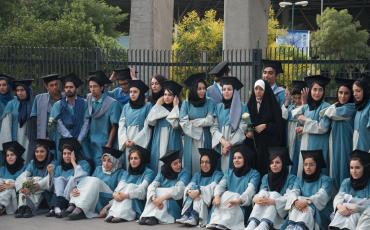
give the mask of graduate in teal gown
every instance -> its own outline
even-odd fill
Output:
[[[354,116],[356,111],[353,101],[352,86],[354,81],[350,79],[343,79],[335,78],[338,86],[337,93],[337,101],[325,109],[323,117],[330,119],[331,126],[330,124],[329,147],[330,171],[330,175],[334,180],[335,188],[338,190],[343,180],[349,177],[349,167],[348,163],[350,158],[350,153],[352,150],[352,144]]]
[[[353,90],[356,108],[356,113],[354,122],[353,145],[353,149],[356,149],[368,152],[370,152],[370,93],[370,77],[368,76],[355,81],[353,85]]]
[[[350,178],[346,178],[341,184],[340,189],[333,202],[333,207],[335,212],[332,221],[329,226],[329,229],[356,229],[359,219],[366,209],[370,207],[370,185],[369,183],[370,157],[369,153],[360,150],[356,150],[352,152],[352,153],[349,165],[350,171]]]
[[[220,83],[221,77],[226,76],[229,74],[230,70],[228,62],[224,61],[219,63],[208,73],[208,75],[213,76],[214,83],[210,86],[207,89],[207,91],[206,96],[210,98],[217,104],[222,102],[222,87]]]
[[[150,95],[147,96],[146,101],[152,103],[150,104],[155,105],[158,99],[164,95],[164,91],[162,86],[161,85],[163,82],[167,80],[165,77],[159,74],[155,74],[151,79],[150,86]]]
[[[182,86],[173,81],[167,80],[161,84],[164,91],[164,96],[158,99],[156,104],[152,108],[147,117],[147,122],[146,130],[145,141],[148,144],[151,140],[151,145],[150,149],[151,151],[150,168],[155,172],[157,172],[160,165],[159,159],[165,155],[168,150],[182,150],[181,128],[179,124],[180,104],[180,98]]]
[[[213,124],[213,116],[215,104],[210,98],[206,97],[206,88],[207,86],[205,81],[206,77],[205,73],[199,73],[189,76],[184,83],[189,90],[188,99],[182,103],[180,114],[180,125],[184,134],[183,160],[184,168],[193,174],[199,171],[199,158],[198,148],[211,148],[212,140],[210,128]]]
[[[181,216],[181,203],[179,202],[182,198],[186,186],[189,182],[191,176],[186,170],[182,168],[182,165],[179,151],[168,151],[160,160],[164,163],[153,182],[148,187],[146,204],[143,212],[139,220],[139,224],[144,225],[155,225],[161,223],[175,223],[175,220]]]
[[[72,137],[68,138],[64,138],[60,139],[59,146],[59,154],[62,155],[60,158],[61,159],[57,166],[54,168],[53,181],[54,186],[52,199],[51,202],[51,208],[45,217],[53,217],[62,218],[62,212],[66,209],[68,205],[68,201],[71,188],[70,184],[73,183],[71,180],[78,180],[78,178],[89,175],[90,170],[90,166],[88,162],[83,159],[81,152],[82,149],[80,144],[77,139]]]
[[[287,229],[305,229],[312,230],[327,229],[330,219],[330,214],[332,210],[330,199],[332,198],[333,186],[333,180],[321,172],[322,168],[326,167],[326,163],[325,163],[322,150],[301,150],[304,166],[303,174],[302,178],[297,178],[293,187],[294,188],[287,193],[288,198],[285,209],[289,210],[288,223]]]
[[[127,158],[129,154],[130,149],[135,145],[147,147],[142,135],[145,135],[146,129],[144,129],[144,124],[147,117],[152,106],[150,102],[145,102],[145,94],[149,89],[142,80],[129,80],[130,94],[130,98],[129,103],[125,104],[123,107],[119,121],[118,136],[118,148],[122,151],[126,151],[125,157],[123,163],[123,167],[127,169],[129,167]]]
[[[248,110],[245,104],[241,102],[240,91],[243,85],[237,77],[221,77],[222,92],[223,96],[222,103],[217,104],[214,113],[214,121],[210,130],[212,137],[212,148],[215,148],[221,155],[220,163],[222,172],[225,174],[232,165],[232,158],[230,151],[231,147],[241,143],[246,139],[244,134],[247,129],[248,121],[242,119],[242,115],[247,113]]]
[[[32,161],[31,160],[28,164],[25,170],[16,180],[16,190],[19,192],[18,207],[17,211],[15,213],[15,218],[29,218],[35,215],[40,205],[42,200],[45,199],[48,205],[50,205],[52,194],[51,190],[52,186],[52,174],[56,164],[53,160],[53,154],[50,152],[55,150],[55,142],[48,139],[37,139]]]
[[[301,135],[301,145],[300,150],[315,150],[322,149],[325,162],[328,162],[328,167],[322,170],[323,174],[329,175],[329,164],[332,159],[329,159],[329,136],[330,120],[326,117],[320,116],[320,111],[328,107],[328,103],[324,101],[325,93],[325,86],[330,82],[330,78],[318,75],[314,76],[305,77],[305,81],[310,91],[304,90],[304,95],[307,99],[303,106],[297,108],[292,111],[292,116],[298,120],[304,126],[296,128],[297,135]],[[301,177],[303,168],[303,162],[301,156],[299,159],[297,176]]]
[[[200,155],[200,171],[195,173],[192,178],[189,184],[185,188],[183,201],[182,216],[181,218],[176,220],[177,224],[178,223],[184,224],[188,226],[198,226],[205,227],[208,222],[209,218],[209,212],[211,208],[214,190],[217,185],[222,178],[223,177],[223,173],[217,169],[218,161],[221,155],[215,151],[211,149],[203,148],[199,148],[198,151]]]
[[[16,97],[12,100],[8,102],[4,110],[3,114],[1,118],[2,122],[1,128],[0,143],[12,141],[16,141],[22,145],[26,149],[22,156],[22,157],[27,163],[32,159],[33,151],[34,149],[30,146],[30,142],[33,138],[35,131],[31,126],[30,117],[31,110],[32,106],[32,88],[31,90],[32,79],[21,80],[13,81],[13,89],[16,93]]]
[[[5,166],[0,167],[0,216],[6,214],[13,214],[17,207],[17,200],[15,188],[15,180],[25,169],[24,161],[21,156],[25,150],[19,143],[15,141],[10,141],[12,142],[7,142],[2,144],[3,149],[5,154],[4,153],[4,158]]]
[[[71,191],[70,195],[69,206],[64,213],[63,216],[67,216],[71,220],[77,220],[86,218],[101,217],[105,217],[107,214],[107,205],[112,198],[112,194],[118,183],[124,171],[121,168],[119,160],[123,152],[112,148],[103,147],[101,161],[102,161],[101,166],[96,167],[92,175],[93,176],[86,176],[78,180],[77,184]]]
[[[73,73],[68,74],[68,75],[60,77],[61,81],[64,88],[64,96],[52,106],[51,112],[50,114],[48,123],[49,129],[57,130],[59,136],[63,138],[76,138],[79,142],[83,143],[85,151],[87,146],[85,139],[88,129],[87,129],[89,120],[85,118],[84,114],[87,109],[87,103],[85,99],[77,95],[77,89],[84,83]],[[57,154],[55,159],[58,163],[60,160],[60,154]],[[56,141],[57,146],[59,146],[59,140]]]
[[[91,72],[88,81],[90,93],[87,96],[87,102],[88,108],[85,114],[85,119],[89,119],[89,131],[88,135],[89,151],[89,159],[94,160],[95,167],[101,164],[102,146],[113,148],[117,145],[117,135],[118,125],[121,108],[120,103],[103,91],[106,84],[110,84],[111,82],[107,77],[104,72],[101,71]]]
[[[130,151],[128,158],[129,166],[127,172],[123,173],[117,186],[114,191],[112,205],[109,209],[109,213],[105,219],[106,222],[112,223],[116,223],[124,221],[131,221],[139,218],[142,213],[144,208],[148,185],[153,181],[155,174],[151,169],[146,166],[150,157],[150,151],[139,146],[133,146]]]
[[[113,73],[118,85],[117,87],[110,91],[108,91],[108,95],[118,101],[122,107],[129,102],[130,97],[129,86],[129,81],[132,79],[130,71],[131,71],[130,68],[126,67],[126,68],[119,69],[115,69]]]
[[[284,147],[272,147],[268,149],[270,165],[268,173],[263,176],[259,192],[253,197],[254,206],[248,221],[248,225],[246,230],[254,230],[258,225],[258,229],[280,229],[284,223],[285,218],[288,212],[285,208],[287,197],[286,192],[292,189],[296,178],[296,176],[289,173],[289,165],[291,165],[288,149]]]
[[[233,154],[233,167],[228,170],[215,189],[213,202],[213,208],[210,220],[206,228],[229,229],[244,229],[245,214],[252,208],[252,199],[258,189],[260,182],[260,175],[258,171],[251,168],[254,162],[252,153],[248,147],[242,144],[234,147],[232,150]]]
[[[289,151],[290,159],[292,160],[292,164],[290,168],[290,173],[296,176],[297,172],[298,164],[300,154],[301,136],[296,134],[296,128],[300,125],[297,119],[293,118],[292,111],[302,105],[302,90],[306,87],[306,83],[303,81],[296,81],[292,80],[292,89],[289,93],[285,99],[285,104],[281,107],[282,113],[282,117],[288,122],[287,127],[287,144]]]

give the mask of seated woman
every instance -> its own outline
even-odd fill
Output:
[[[53,157],[51,151],[55,149],[55,142],[45,139],[36,139],[36,147],[33,156],[33,160],[30,161],[25,170],[16,180],[15,184],[16,186],[16,190],[19,192],[18,207],[17,211],[15,213],[15,218],[29,218],[36,214],[36,212],[44,197],[49,205],[53,194],[50,191],[52,183],[51,182],[51,175],[53,171],[55,163],[52,161]]]
[[[131,221],[139,218],[142,213],[144,208],[146,195],[148,186],[153,180],[155,176],[154,172],[146,166],[150,158],[150,151],[137,145],[131,148],[128,158],[129,163],[128,172],[123,174],[113,194],[113,203],[105,220],[106,222],[117,223],[124,221]]]
[[[74,183],[68,181],[73,180],[77,180],[77,179],[88,175],[90,171],[90,166],[87,161],[82,159],[81,146],[77,139],[73,138],[62,138],[59,142],[59,148],[62,154],[60,166],[59,164],[54,170],[53,183],[54,181],[54,193],[51,202],[51,208],[45,217],[53,217],[62,218],[62,213],[68,206],[68,201],[71,188],[72,189],[70,185]]]
[[[98,212],[101,217],[105,216],[106,211],[105,207],[112,198],[112,194],[118,183],[119,179],[122,175],[122,171],[120,167],[119,159],[123,152],[107,147],[103,147],[103,153],[101,158],[102,164],[96,168],[92,176],[88,176],[84,177],[78,181],[76,186],[72,190],[70,197],[69,206],[64,213],[63,216],[68,216],[70,220],[78,220],[80,219],[98,217]]]
[[[139,220],[139,224],[144,225],[155,225],[161,223],[174,223],[176,219],[180,217],[181,213],[181,205],[178,201],[183,197],[184,190],[190,179],[190,174],[182,168],[179,151],[169,151],[162,157],[159,159],[164,163],[161,167],[161,171],[157,175],[153,182],[148,186],[147,199],[146,204],[143,212]]]
[[[6,214],[13,214],[17,207],[16,195],[15,188],[15,181],[18,176],[25,170],[24,159],[21,157],[25,150],[17,141],[12,141],[10,142],[3,143],[3,151],[5,154],[5,166],[0,167],[0,216]]]
[[[370,207],[370,199],[369,201],[370,193],[369,174],[370,158],[369,153],[359,150],[354,150],[352,154],[350,162],[350,178],[345,179],[342,183],[339,192],[335,197],[333,203],[335,214],[333,219],[329,226],[329,229],[356,229],[357,224],[359,219],[361,215],[365,210],[365,209]]]
[[[259,229],[280,229],[284,222],[284,220],[288,213],[285,209],[285,205],[287,200],[286,192],[292,188],[297,177],[289,173],[289,165],[291,165],[288,149],[284,147],[271,147],[268,149],[269,153],[270,168],[268,173],[262,179],[259,193],[254,196],[253,201],[255,204],[251,213],[246,230]]]
[[[322,168],[327,167],[323,157],[323,150],[309,150],[303,151],[302,149],[301,153],[303,160],[303,177],[296,179],[293,189],[287,192],[288,199],[286,205],[286,210],[289,210],[288,225],[286,229],[307,229],[311,230],[316,229],[326,229],[329,223],[330,209],[329,201],[331,200],[333,187],[333,182],[331,178],[320,172]]]
[[[233,168],[229,169],[215,189],[213,203],[214,209],[207,227],[209,229],[244,229],[244,219],[246,208],[252,206],[252,198],[255,194],[260,182],[260,175],[256,170],[251,168],[252,162],[252,150],[244,145],[234,146],[233,153]]]
[[[200,154],[200,172],[195,173],[191,181],[185,189],[183,202],[182,217],[176,221],[176,222],[191,226],[195,226],[199,223],[201,227],[205,227],[209,220],[208,215],[209,210],[213,196],[214,190],[216,186],[222,178],[224,174],[220,171],[216,170],[217,165],[220,154],[213,150],[204,148],[199,148],[198,150]]]

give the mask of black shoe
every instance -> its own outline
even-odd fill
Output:
[[[145,221],[146,225],[149,225],[150,226],[159,224],[158,218],[157,220],[155,217],[150,217]]]
[[[61,213],[55,213],[55,217],[58,218],[63,218],[63,212],[59,212]]]
[[[66,217],[72,213],[76,207],[74,204],[70,204],[67,209],[62,212],[62,217]]]
[[[149,218],[145,217],[143,217],[139,219],[138,224],[141,225],[146,225],[146,220]]]
[[[14,216],[16,217],[14,218],[23,218],[24,210],[25,210],[25,206],[23,206],[19,207],[16,211]]]
[[[33,217],[33,215],[32,211],[30,207],[26,206],[24,211],[23,218],[29,218]]]
[[[56,215],[53,209],[49,210],[49,212],[44,216],[49,217],[54,217]]]
[[[0,216],[7,214],[6,213],[6,208],[2,205],[0,205]]]
[[[111,219],[111,223],[118,223],[123,222],[127,222],[127,220],[121,218],[117,218],[115,217]]]
[[[85,219],[86,217],[82,209],[81,209],[77,207],[76,207],[73,212],[69,215],[68,216],[70,220],[76,220]]]

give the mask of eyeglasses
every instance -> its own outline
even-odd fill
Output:
[[[210,164],[210,162],[208,161],[200,161],[200,164]]]

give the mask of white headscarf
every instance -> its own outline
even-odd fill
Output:
[[[260,79],[256,81],[254,85],[254,89],[258,86],[260,86],[264,91],[265,89],[265,82],[261,79]]]
[[[114,157],[110,154],[108,153],[104,153],[102,156],[102,161],[105,156],[108,156],[110,160],[112,163],[112,169],[109,171],[108,171],[102,166],[103,173],[107,174],[109,175],[113,173],[118,169],[119,169],[120,165],[120,164],[119,160]]]

